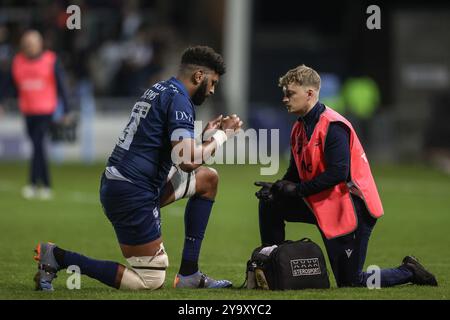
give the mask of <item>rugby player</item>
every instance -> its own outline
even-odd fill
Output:
[[[38,271],[35,277],[36,290],[53,290],[52,282],[58,271],[72,265],[78,266],[82,273],[114,288],[136,290],[145,289],[154,290],[163,286],[168,265],[168,256],[162,243],[160,208],[182,198],[189,198],[185,211],[185,238],[180,269],[174,280],[174,288],[226,288],[233,285],[229,280],[215,280],[200,271],[198,265],[200,250],[217,191],[218,175],[215,170],[202,165],[213,152],[241,128],[242,124],[238,116],[220,116],[208,123],[204,131],[206,141],[196,143],[194,135],[195,107],[200,105],[214,93],[220,77],[225,71],[224,59],[209,46],[193,46],[184,51],[177,76],[155,84],[143,93],[133,107],[130,119],[113,150],[101,179],[100,198],[105,214],[114,227],[121,250],[128,263],[128,267],[117,262],[96,260],[61,248],[51,243],[38,243],[35,258],[38,262]],[[171,152],[176,148],[182,152]]]

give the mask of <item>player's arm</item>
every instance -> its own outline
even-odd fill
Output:
[[[224,118],[221,116],[209,122],[203,131],[202,137],[204,137],[208,139],[200,144],[198,144],[194,138],[183,138],[178,141],[172,141],[172,162],[179,165],[182,170],[187,172],[191,172],[199,167],[214,154],[217,149],[222,145],[240,129],[243,123],[238,116],[234,115],[229,117]]]

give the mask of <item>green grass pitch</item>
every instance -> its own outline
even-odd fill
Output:
[[[65,285],[68,274],[61,272],[55,282],[55,293],[35,292],[32,280],[37,264],[32,260],[34,246],[39,241],[52,241],[65,248],[96,258],[123,262],[112,227],[102,212],[98,197],[99,179],[103,165],[84,166],[80,165],[52,165],[52,175],[55,188],[55,200],[46,202],[22,200],[20,190],[26,180],[27,168],[26,163],[10,164],[0,163],[0,299],[221,299],[450,299],[450,178],[439,172],[423,166],[375,166],[373,170],[385,208],[385,216],[379,220],[372,235],[365,267],[374,264],[384,267],[397,267],[405,255],[414,253],[437,277],[440,286],[436,288],[409,285],[375,290],[364,288],[337,289],[331,274],[332,289],[274,292],[240,290],[236,288],[243,282],[246,262],[253,248],[258,245],[259,237],[254,180],[274,180],[284,172],[285,162],[277,177],[260,177],[258,166],[216,166],[220,176],[219,191],[203,244],[200,260],[201,270],[213,277],[230,279],[234,283],[235,289],[213,290],[176,290],[172,288],[172,282],[179,265],[184,234],[183,219],[185,199],[162,209],[163,235],[170,262],[164,289],[152,292],[124,292],[109,288],[96,281],[83,276],[80,290],[68,290]],[[314,226],[290,222],[287,226],[287,238],[295,240],[307,236],[323,246],[319,233]]]

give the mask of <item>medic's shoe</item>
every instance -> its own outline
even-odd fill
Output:
[[[53,279],[57,277],[57,273],[59,269],[59,266],[54,256],[53,251],[56,245],[52,243],[39,243],[35,249],[35,254],[34,258],[38,263],[38,271],[34,277],[35,285],[36,290],[50,291],[54,291],[52,284]]]
[[[215,280],[209,277],[205,274],[199,271],[189,276],[184,276],[177,274],[174,281],[174,288],[200,288],[215,289],[228,288],[232,286],[231,282],[227,280]]]
[[[411,281],[413,283],[419,285],[438,286],[437,280],[436,280],[435,276],[428,271],[419,263],[418,259],[413,256],[406,256],[403,260],[403,265],[407,268],[413,273],[413,277]]]

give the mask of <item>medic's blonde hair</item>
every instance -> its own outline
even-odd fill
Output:
[[[321,80],[319,74],[313,69],[302,64],[302,65],[288,71],[286,74],[279,78],[279,86],[284,87],[290,84],[295,83],[301,86],[312,87],[318,91],[320,90]]]

